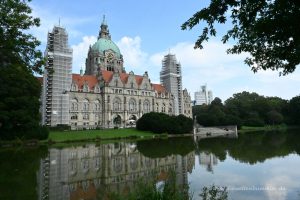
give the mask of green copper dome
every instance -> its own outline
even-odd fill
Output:
[[[119,49],[118,47],[114,42],[109,39],[103,38],[99,38],[97,42],[92,46],[92,50],[97,51],[101,53],[102,53],[107,50],[110,50],[114,51],[117,57],[118,57],[119,59],[121,54]]]

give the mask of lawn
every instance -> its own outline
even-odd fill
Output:
[[[267,126],[258,127],[242,126],[240,130],[238,130],[239,133],[252,132],[260,131],[264,131],[285,130],[288,128],[286,125],[265,125]]]
[[[139,131],[135,129],[107,129],[105,130],[92,130],[72,131],[50,131],[50,133],[48,139],[57,142],[69,141],[73,141],[97,139],[117,139],[133,137],[144,138],[150,138],[156,135],[150,132]]]

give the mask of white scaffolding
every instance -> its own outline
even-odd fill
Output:
[[[47,46],[45,53],[46,63],[44,72],[43,101],[43,117],[42,121],[44,125],[51,126],[55,126],[58,124],[69,124],[69,98],[66,92],[69,91],[71,83],[72,57],[72,50],[68,44],[68,35],[64,27],[55,26],[52,31],[48,33],[48,37]]]

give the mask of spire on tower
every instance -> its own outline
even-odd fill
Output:
[[[102,25],[106,25],[107,27],[107,21],[106,23],[105,15],[103,15],[103,18],[101,26]]]
[[[108,27],[107,22],[104,14],[103,17],[103,18],[100,28],[98,39],[103,38],[107,39],[111,39],[111,36],[110,36]]]

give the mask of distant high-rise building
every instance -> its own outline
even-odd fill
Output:
[[[208,105],[212,102],[213,98],[213,95],[211,90],[207,91],[207,86],[205,85],[203,85],[199,91],[195,92],[195,105],[201,105],[205,104]]]
[[[46,63],[44,73],[43,86],[42,103],[43,101],[42,110],[42,124],[50,126],[55,126],[58,124],[69,124],[69,96],[66,92],[70,90],[71,82],[72,78],[71,74],[72,64],[72,50],[68,44],[68,35],[65,29],[59,26],[55,26],[52,31],[48,33],[47,45],[45,53]]]
[[[175,111],[175,115],[183,114],[183,99],[182,84],[181,65],[176,59],[175,55],[169,54],[165,56],[162,62],[162,69],[160,73],[160,80],[164,87],[173,94],[175,104],[174,107]]]

